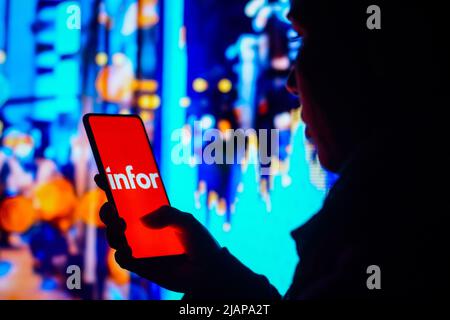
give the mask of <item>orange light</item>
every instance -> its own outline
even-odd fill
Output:
[[[95,84],[96,89],[99,95],[103,100],[115,103],[121,103],[130,101],[133,96],[134,74],[126,62],[124,65],[104,66],[99,72]]]
[[[154,119],[154,115],[153,112],[149,111],[144,111],[140,112],[139,116],[140,116],[143,122],[152,121]]]
[[[112,280],[118,285],[124,285],[128,283],[130,279],[130,275],[128,271],[121,268],[118,264],[115,259],[115,250],[111,249],[110,249],[108,253],[107,259],[107,263],[110,275]]]
[[[230,121],[225,119],[220,119],[217,126],[219,130],[223,133],[224,133],[232,128],[231,125]]]
[[[160,19],[157,10],[157,0],[141,0],[137,3],[139,3],[139,7],[137,21],[139,29],[140,28],[148,28],[152,27],[158,23]]]
[[[110,23],[110,19],[106,12],[100,12],[98,16],[98,20],[99,24],[108,25]]]
[[[205,92],[208,89],[209,85],[207,81],[205,79],[201,78],[198,78],[193,81],[193,87],[194,91],[198,92],[199,93]]]
[[[200,180],[198,190],[200,194],[204,194],[205,193],[207,189],[207,185],[205,180]]]
[[[159,108],[161,103],[160,97],[157,95],[141,95],[138,100],[138,104],[140,108],[145,109],[153,110]]]
[[[217,192],[214,191],[210,191],[208,194],[208,208],[211,209],[215,206],[217,205],[218,199],[219,198]]]
[[[159,83],[155,80],[149,79],[145,80],[137,80],[136,83],[136,89],[140,91],[144,91],[148,92],[153,93],[157,91],[159,87]]]
[[[228,93],[232,90],[233,86],[231,81],[228,79],[221,79],[218,84],[218,88],[220,92],[224,93]]]
[[[101,221],[99,216],[99,212],[101,207],[107,200],[105,193],[101,190],[97,188],[89,191],[82,196],[79,202],[75,212],[75,216],[80,219],[88,225],[100,227],[105,225]]]
[[[108,61],[108,57],[106,53],[102,52],[100,52],[96,54],[95,61],[98,66],[104,66],[106,65]]]
[[[34,190],[33,197],[33,201],[40,214],[41,219],[45,221],[50,221],[56,218],[62,218],[71,215],[76,205],[77,199],[75,193],[74,188],[70,182],[64,178],[59,177],[40,185]]]
[[[33,207],[31,200],[22,196],[19,196],[11,198],[5,199],[0,206],[0,228],[8,232],[16,232],[21,233],[26,231],[33,225],[36,220],[36,213]]]
[[[227,206],[226,200],[223,198],[222,197],[219,201],[217,209],[217,214],[220,216],[224,216],[226,214]]]

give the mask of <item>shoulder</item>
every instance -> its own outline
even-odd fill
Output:
[[[381,159],[366,158],[381,152],[371,149],[353,162],[341,176],[339,180],[329,193],[321,210],[304,226],[293,232],[300,257],[300,263],[297,269],[296,276],[290,295],[300,297],[346,296],[381,297],[411,296],[426,291],[438,292],[450,286],[446,270],[449,266],[446,252],[448,244],[445,231],[449,225],[442,192],[437,188],[440,177],[433,173],[432,159],[428,159],[424,154],[417,154],[423,150],[411,150],[407,148],[384,148],[388,153]],[[367,287],[367,281],[374,269],[381,271],[383,291],[370,291]]]

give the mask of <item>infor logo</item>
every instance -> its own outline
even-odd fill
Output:
[[[126,174],[122,173],[112,174],[110,167],[107,167],[105,171],[106,171],[110,186],[112,190],[117,190],[127,189],[125,190],[135,189],[138,187],[142,189],[151,189],[149,188],[157,189],[159,188],[157,180],[159,177],[159,173],[148,173],[150,174],[140,173],[136,174],[132,173],[134,167],[128,164],[125,168]]]

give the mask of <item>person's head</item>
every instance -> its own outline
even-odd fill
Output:
[[[418,8],[411,2],[350,0],[346,1],[326,0],[291,0],[291,9],[288,16],[294,28],[302,39],[302,44],[287,86],[290,91],[299,95],[302,106],[302,117],[307,127],[306,133],[317,147],[319,158],[323,166],[331,171],[338,171],[344,162],[361,143],[375,133],[388,130],[395,132],[409,122],[419,120],[416,106],[426,104],[430,94],[435,92],[438,81],[435,71],[436,54],[434,45],[440,39],[433,39],[430,12],[423,6]],[[368,29],[367,20],[372,13],[367,13],[367,8],[375,3],[381,10],[381,29]]]

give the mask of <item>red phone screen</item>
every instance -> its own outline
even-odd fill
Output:
[[[148,228],[141,222],[140,218],[169,203],[153,153],[142,121],[136,116],[89,115],[86,119],[91,142],[94,151],[99,169],[107,178],[111,194],[119,215],[124,219],[127,225],[125,234],[132,251],[133,258],[141,258],[174,255],[186,253],[184,248],[174,229],[170,227],[159,230]]]

